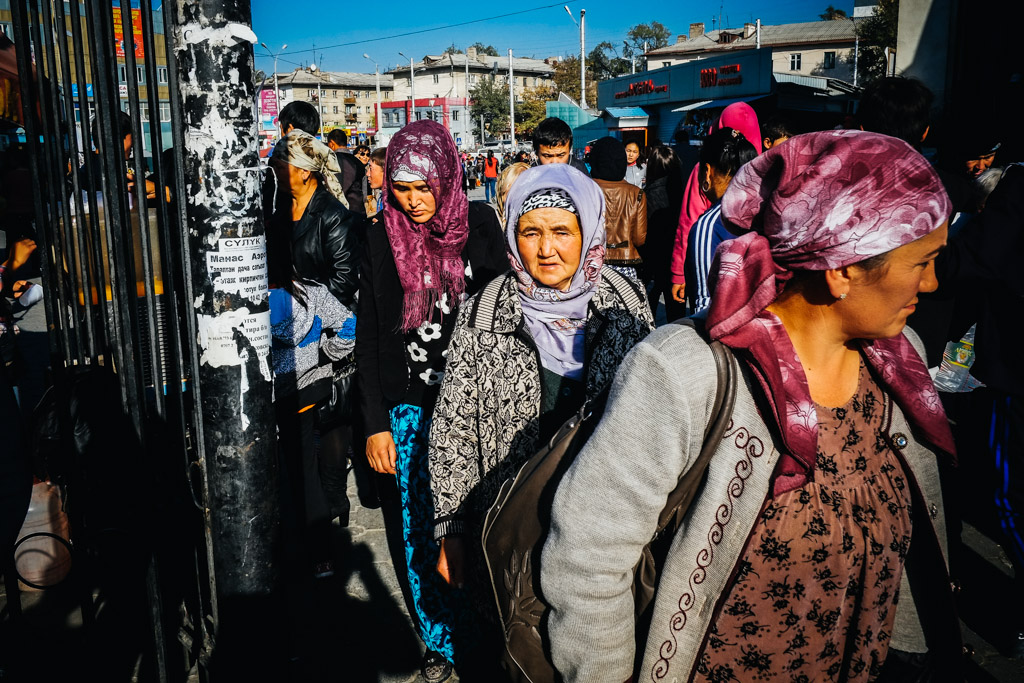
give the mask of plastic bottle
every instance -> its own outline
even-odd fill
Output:
[[[970,375],[970,369],[974,362],[975,356],[974,342],[976,325],[973,325],[959,342],[948,342],[944,351],[943,359],[935,377],[935,385],[938,390],[950,393],[956,393],[969,392],[983,384]]]
[[[47,536],[39,536],[20,542],[15,552],[15,564],[19,574],[23,579],[39,586],[50,587],[62,581],[71,569],[71,557],[69,548],[58,540]],[[37,481],[33,487],[29,509],[18,537],[19,541],[34,533],[50,533],[66,540],[70,538],[67,514],[63,511],[59,488],[47,482]],[[31,591],[37,589],[20,581],[21,589]]]

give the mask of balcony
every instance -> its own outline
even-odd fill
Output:
[[[356,100],[357,101],[355,97],[344,97],[343,101],[345,105],[346,104],[356,104]]]

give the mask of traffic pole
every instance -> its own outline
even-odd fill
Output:
[[[280,531],[279,490],[270,351],[270,326],[265,231],[260,202],[262,174],[259,167],[253,53],[256,37],[251,28],[250,0],[175,0],[174,44],[183,119],[183,145],[179,157],[183,174],[189,270],[199,368],[193,389],[201,404],[200,441],[202,447],[203,503],[207,549],[212,565],[216,638],[214,660],[225,666],[226,681],[253,666],[267,674],[275,646],[282,618],[278,600]]]

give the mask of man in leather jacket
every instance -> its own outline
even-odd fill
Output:
[[[637,248],[645,244],[647,233],[647,204],[643,190],[624,180],[627,166],[627,160],[625,148],[621,141],[610,137],[597,140],[592,146],[590,155],[591,167],[591,176],[604,192],[607,206],[606,217],[606,252],[605,263],[614,267],[635,269],[643,262]]]

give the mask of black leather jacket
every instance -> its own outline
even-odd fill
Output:
[[[365,235],[365,218],[354,213],[347,209],[325,189],[319,188],[311,199],[301,219],[294,224],[291,235],[293,262],[297,274],[324,284],[341,303],[352,308],[359,285],[358,267]]]

